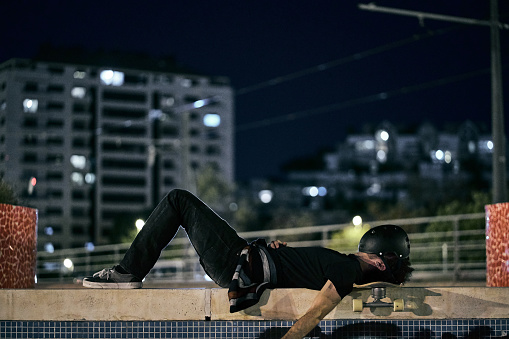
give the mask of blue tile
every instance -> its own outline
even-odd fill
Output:
[[[0,321],[0,338],[84,338],[88,339],[97,338],[213,338],[219,339],[228,338],[258,338],[261,333],[265,333],[276,327],[281,328],[289,328],[294,323],[290,321],[153,321],[145,322],[141,321],[131,322],[113,321],[109,322],[101,321],[77,321],[73,322],[43,321]],[[332,336],[340,334],[366,336],[384,335],[389,338],[411,338],[420,335],[427,334],[434,338],[441,338],[443,334],[450,334],[459,337],[482,335],[487,338],[494,337],[501,337],[509,332],[509,319],[462,319],[428,320],[383,320],[379,321],[361,320],[322,320],[319,325],[320,336]]]

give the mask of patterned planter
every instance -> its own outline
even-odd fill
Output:
[[[486,245],[487,267],[487,287],[509,287],[509,203],[499,203],[485,206],[486,216]]]
[[[38,213],[37,209],[19,206],[4,204],[0,204],[0,288],[35,288],[36,259],[37,225],[38,219]]]

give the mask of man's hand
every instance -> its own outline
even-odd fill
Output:
[[[290,329],[283,339],[302,338],[307,334],[330,312],[338,305],[341,300],[341,298],[332,282],[328,280],[315,299],[309,309]]]
[[[285,242],[279,241],[281,240],[277,240],[275,241],[271,241],[271,243],[269,245],[271,248],[276,249],[280,247],[281,246],[287,246],[287,243]]]

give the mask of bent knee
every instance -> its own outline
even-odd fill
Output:
[[[184,189],[176,188],[169,191],[166,196],[167,199],[170,200],[180,197],[188,196],[192,196],[192,193]]]

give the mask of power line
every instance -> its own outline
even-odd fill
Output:
[[[299,111],[275,117],[264,119],[254,122],[243,124],[236,127],[236,132],[241,132],[258,128],[295,120],[341,110],[379,101],[432,88],[449,84],[490,73],[489,68],[451,76],[415,85],[407,86],[386,92],[382,92],[344,101],[306,110]]]
[[[363,59],[368,57],[395,49],[409,44],[415,42],[448,33],[453,30],[460,28],[460,26],[456,26],[447,28],[430,31],[422,34],[416,35],[394,42],[380,46],[342,58],[337,59],[310,67],[305,69],[285,75],[273,78],[269,80],[261,82],[257,84],[238,89],[234,94],[237,96],[246,94],[293,80],[316,73],[325,71],[338,66]]]

